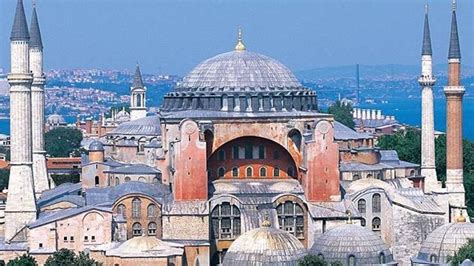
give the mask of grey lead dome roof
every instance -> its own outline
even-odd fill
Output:
[[[385,263],[389,263],[393,261],[393,256],[388,247],[381,239],[380,237],[370,230],[359,225],[353,224],[346,224],[334,228],[316,238],[313,245],[310,250],[309,253],[313,255],[323,255],[324,259],[329,262],[333,262],[337,261],[347,265],[348,260],[350,255],[354,255],[357,265],[367,265],[380,264],[380,256],[382,252],[385,257]]]
[[[183,80],[176,88],[177,91],[192,89],[202,89],[212,91],[216,91],[220,89],[232,88],[237,89],[254,88],[262,90],[266,90],[270,88],[297,88],[302,86],[290,70],[282,64],[276,60],[266,56],[257,53],[245,51],[233,51],[220,54],[204,61],[195,67]]]
[[[307,252],[302,243],[294,236],[280,229],[269,227],[262,227],[248,231],[236,239],[231,245],[225,255],[223,265],[230,266],[250,266],[254,265],[263,266],[269,265],[294,266],[298,265],[298,261],[305,256]]]
[[[161,136],[161,130],[160,121],[159,117],[155,115],[156,116],[150,116],[127,122],[121,124],[109,134],[113,135],[125,135],[148,136]]]
[[[449,223],[439,227],[429,234],[427,238],[423,242],[417,257],[417,260],[429,262],[432,255],[435,255],[438,263],[446,263],[448,256],[453,256],[463,245],[467,243],[469,238],[474,239],[474,224],[470,223]]]

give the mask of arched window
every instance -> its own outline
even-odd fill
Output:
[[[95,176],[95,186],[99,186],[99,176]]]
[[[141,175],[138,179],[139,183],[140,182],[146,183],[146,178],[142,176]]]
[[[154,183],[152,184],[159,184],[160,182],[159,178],[158,177],[154,177],[152,182]]]
[[[438,260],[437,255],[433,254],[431,254],[430,257],[430,262],[434,262],[434,263],[438,262]]]
[[[156,235],[157,226],[155,222],[150,222],[148,225],[148,235]]]
[[[144,152],[145,148],[145,139],[140,139],[138,142],[138,152]]]
[[[132,217],[135,218],[140,218],[141,201],[140,199],[136,198],[135,197],[132,201]]]
[[[380,194],[374,194],[372,198],[372,211],[375,212],[381,212],[381,198]]]
[[[260,170],[260,177],[266,177],[267,173],[266,168],[265,167],[261,167]]]
[[[365,227],[366,225],[366,220],[363,218],[361,218],[361,226]]]
[[[385,264],[386,262],[386,258],[384,253],[382,251],[379,255],[379,263],[381,264]]]
[[[278,177],[280,176],[280,169],[278,168],[274,168],[273,172],[273,176]]]
[[[350,255],[348,258],[348,265],[351,266],[356,266],[356,259],[354,255]]]
[[[141,236],[142,234],[142,227],[140,223],[137,222],[133,224],[132,228],[132,232],[133,236]]]
[[[415,176],[415,172],[416,174],[415,170],[411,170],[410,172],[410,176]]]
[[[239,156],[239,150],[238,146],[232,146],[232,155],[233,159],[240,159]]]
[[[237,237],[241,234],[241,224],[240,211],[237,206],[231,204],[227,202],[224,202],[214,208],[211,215],[212,223],[213,233],[216,239],[233,239]]]
[[[293,166],[289,166],[287,170],[287,173],[289,177],[294,177],[295,175]]]
[[[288,133],[288,137],[290,138],[297,149],[298,150],[300,150],[301,146],[301,141],[302,139],[301,134],[298,130],[294,129],[293,129]]]
[[[117,210],[117,214],[121,214],[125,219],[126,217],[126,208],[124,204],[120,204],[119,206],[118,204]]]
[[[372,174],[368,174],[367,177],[368,178],[373,178],[373,175]]]
[[[128,182],[132,179],[128,176],[126,176],[124,180],[126,181],[124,182]]]
[[[382,174],[381,173],[377,173],[377,179],[382,180]]]
[[[253,168],[250,166],[246,168],[246,176],[248,177],[252,177],[253,175]]]
[[[153,204],[149,204],[147,208],[147,216],[148,218],[152,218],[156,217],[156,206]]]
[[[353,181],[359,180],[360,178],[361,177],[357,174],[354,174],[353,177]]]
[[[226,158],[225,154],[225,150],[223,149],[222,149],[218,151],[218,160],[220,161],[224,161]]]
[[[304,212],[302,208],[298,203],[291,201],[285,201],[284,203],[280,203],[277,207],[277,212],[279,224],[280,229],[284,230],[293,235],[301,239],[305,237],[304,232]]]
[[[224,167],[220,167],[219,169],[218,167],[218,177],[224,177],[225,173],[225,168]]]
[[[366,203],[365,199],[360,199],[358,202],[358,209],[359,213],[366,213]]]
[[[259,145],[258,150],[259,153],[258,158],[261,159],[265,159],[265,147],[263,145]]]
[[[381,221],[381,219],[377,217],[375,217],[374,219],[373,217],[372,224],[372,230],[375,231],[380,231]]]
[[[120,181],[119,177],[115,177],[115,184],[117,187],[120,183]]]
[[[233,167],[232,170],[232,176],[234,177],[238,177],[239,173],[238,168],[237,167]]]

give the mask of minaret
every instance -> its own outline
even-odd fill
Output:
[[[34,189],[37,197],[45,190],[49,189],[49,185],[44,147],[44,94],[45,76],[43,73],[43,48],[40,30],[37,17],[36,7],[34,4],[31,21],[30,30],[29,56],[30,58],[30,69],[33,74],[33,82],[31,87],[31,91],[32,131],[33,163]]]
[[[421,155],[421,175],[425,177],[424,191],[429,193],[436,189],[440,188],[436,173],[435,164],[435,147],[434,124],[433,90],[432,89],[436,81],[432,72],[432,53],[428,15],[428,5],[425,5],[425,11],[424,30],[423,35],[421,75],[418,81],[422,89],[422,132]]]
[[[31,87],[33,76],[29,69],[29,44],[30,38],[22,0],[18,0],[11,36],[11,72],[8,76],[8,80],[10,85],[10,116],[11,138],[11,152],[10,175],[6,208],[5,213],[5,241],[8,242],[23,229],[26,224],[36,219],[36,207],[32,171],[31,118]]]
[[[147,112],[146,107],[146,88],[143,84],[142,77],[139,67],[137,63],[134,79],[133,85],[131,88],[131,94],[130,115],[130,119],[133,120],[139,119],[145,117]]]
[[[465,192],[463,184],[463,158],[462,135],[462,103],[463,95],[465,91],[464,87],[460,83],[460,78],[461,58],[456,16],[456,5],[454,0],[453,2],[450,42],[448,57],[448,85],[444,87],[444,91],[447,103],[446,109],[447,113],[447,132],[446,136],[447,140],[446,163],[447,170],[446,175],[446,185],[449,196],[449,204],[455,207],[465,207]]]

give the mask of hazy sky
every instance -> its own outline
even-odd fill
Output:
[[[347,0],[289,1],[250,0],[246,1],[226,0],[216,1],[100,0],[37,0],[39,17],[45,49],[45,65],[47,69],[80,68],[132,69],[138,60],[144,73],[169,73],[184,74],[201,61],[216,54],[232,50],[235,44],[237,27],[241,25],[244,35],[244,41],[248,49],[276,58],[295,71],[317,67],[356,64],[405,64],[414,65],[419,64],[425,0]],[[430,0],[430,22],[435,64],[446,63],[451,15],[451,0]],[[458,18],[463,64],[474,65],[474,0],[458,0]],[[16,0],[0,0],[0,67],[9,68],[9,38]],[[31,0],[24,0],[28,19],[31,17]]]

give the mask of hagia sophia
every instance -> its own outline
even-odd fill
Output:
[[[107,129],[105,119],[96,129],[104,131],[87,146],[88,152],[82,156],[80,182],[55,186],[48,176],[44,146],[44,100],[43,47],[37,13],[34,7],[29,28],[22,0],[18,0],[11,36],[11,71],[9,75],[11,111],[11,169],[3,232],[0,236],[0,260],[6,262],[27,252],[42,266],[49,256],[62,248],[85,252],[97,261],[109,266],[143,265],[298,265],[298,261],[307,255],[317,256],[329,262],[339,262],[343,265],[447,265],[449,257],[474,236],[474,225],[468,220],[462,174],[462,99],[465,88],[460,84],[461,58],[455,7],[453,7],[448,62],[448,84],[444,89],[447,105],[447,182],[444,188],[437,179],[435,168],[433,110],[433,87],[436,81],[432,73],[432,51],[427,11],[425,17],[422,51],[422,73],[419,79],[422,97],[422,165],[401,161],[396,151],[378,149],[371,134],[355,131],[336,121],[332,115],[320,112],[316,92],[303,86],[286,66],[274,59],[251,51],[246,47],[240,29],[235,47],[230,51],[205,60],[192,69],[172,91],[166,94],[158,112],[149,113],[146,104],[147,91],[138,65],[131,89],[130,111],[117,114],[117,124]],[[55,117],[50,123],[61,123],[62,119]]]

